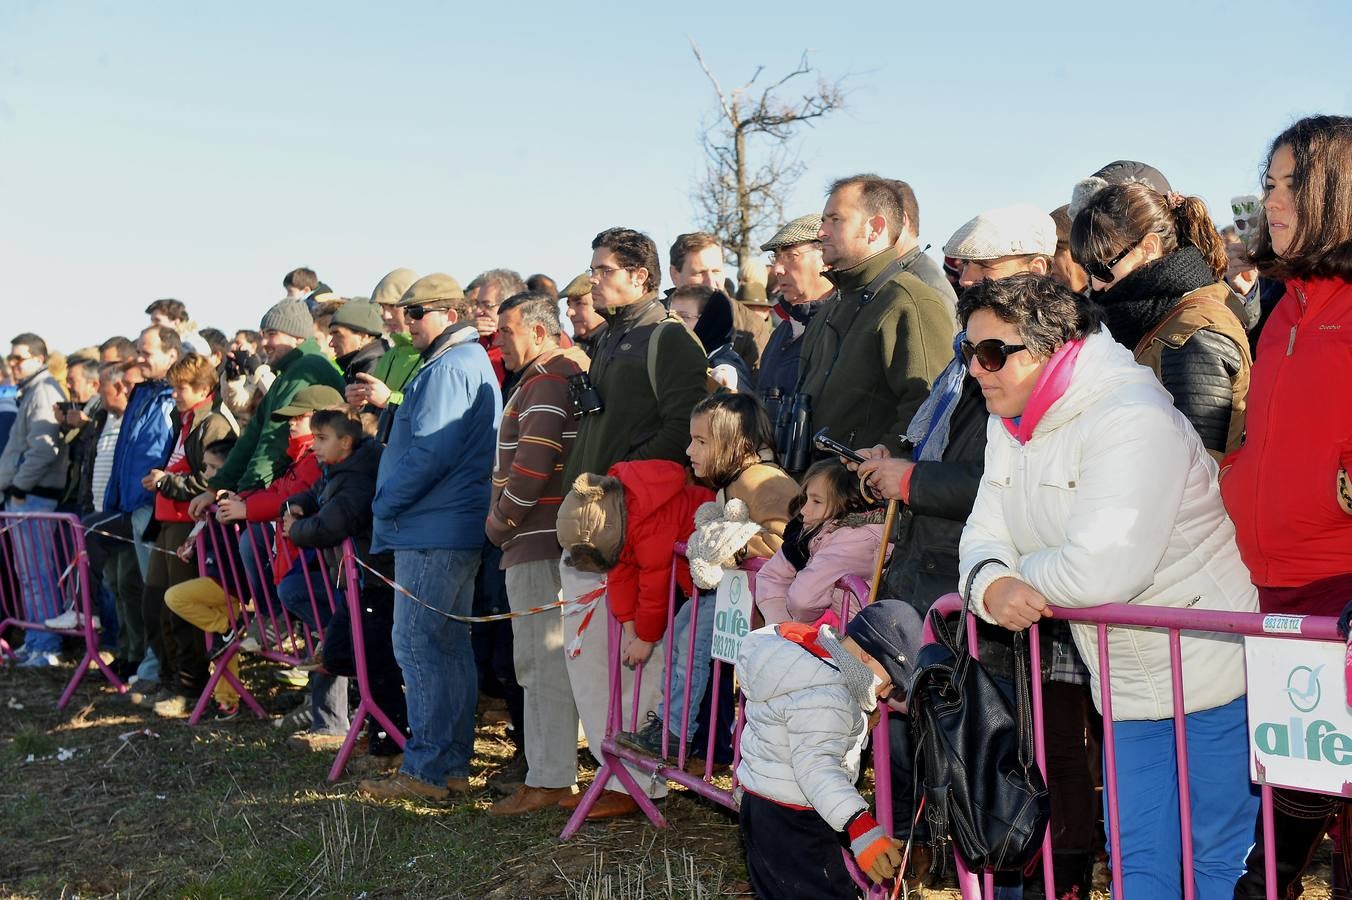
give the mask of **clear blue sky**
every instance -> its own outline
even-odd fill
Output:
[[[1352,113],[1352,3],[1211,2],[1031,4],[569,4],[53,2],[6,0],[0,12],[0,338],[31,329],[65,351],[143,326],[149,300],[177,296],[201,325],[254,328],[290,267],[310,265],[341,294],[367,294],[381,275],[396,266],[451,273],[463,282],[485,268],[505,266],[567,280],[587,266],[591,236],[620,223],[648,231],[662,248],[693,224],[692,188],[702,169],[699,126],[713,114],[713,97],[686,44],[694,36],[725,84],[742,81],[759,64],[781,73],[807,48],[825,76],[851,75],[850,108],[805,133],[799,150],[808,169],[791,196],[793,215],[819,210],[826,182],[867,169],[911,181],[921,201],[922,239],[938,248],[957,226],[983,209],[1026,200],[1050,209],[1066,201],[1073,183],[1114,158],[1144,159],[1163,170],[1177,189],[1202,196],[1224,222],[1230,196],[1255,191],[1265,145],[1287,123],[1308,112]]]

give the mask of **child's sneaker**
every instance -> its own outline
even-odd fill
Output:
[[[43,621],[46,627],[58,630],[74,630],[82,628],[84,623],[84,616],[72,607],[60,615]],[[99,618],[96,614],[92,618],[94,630],[101,630],[101,623]]]
[[[59,666],[61,662],[59,655],[53,652],[35,651],[24,656],[17,664],[17,668],[46,668]]]
[[[230,705],[226,705],[214,700],[208,707],[198,723],[219,723],[229,721],[238,717],[240,711],[239,702]]]
[[[649,710],[645,723],[638,732],[621,732],[616,735],[616,741],[621,745],[656,758],[665,758],[663,752],[663,738],[666,726],[656,712]],[[679,746],[679,739],[673,735],[669,743],[669,748],[674,749]]]

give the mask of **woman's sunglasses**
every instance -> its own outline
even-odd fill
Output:
[[[960,342],[960,351],[966,365],[970,365],[974,357],[983,370],[990,372],[996,372],[1002,369],[1011,354],[1028,349],[1025,345],[1010,345],[992,337],[974,344],[966,340]]]
[[[1087,261],[1084,267],[1090,276],[1102,283],[1112,283],[1115,278],[1112,270],[1136,245],[1130,244],[1107,262],[1096,260]]]

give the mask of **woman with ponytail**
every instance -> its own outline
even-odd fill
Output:
[[[1137,362],[1151,369],[1174,398],[1175,405],[1194,426],[1215,460],[1238,448],[1244,427],[1244,412],[1252,361],[1240,303],[1223,281],[1227,266],[1226,251],[1201,199],[1163,192],[1140,182],[1109,186],[1099,191],[1075,217],[1070,238],[1073,257],[1090,274],[1091,295],[1102,307],[1106,326],[1117,341],[1133,351]]]

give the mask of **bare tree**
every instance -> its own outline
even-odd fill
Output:
[[[799,128],[845,106],[843,79],[831,82],[819,77],[810,91],[797,94],[798,82],[814,74],[805,50],[796,68],[769,86],[756,86],[765,68],[759,65],[746,83],[730,91],[724,90],[706,62],[699,47],[690,40],[693,53],[713,87],[718,101],[719,117],[703,132],[702,141],[707,159],[706,174],[692,195],[702,227],[717,237],[740,265],[751,252],[754,235],[783,224],[783,200],[805,168],[797,156],[794,137]]]

